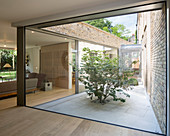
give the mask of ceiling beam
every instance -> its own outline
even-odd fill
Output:
[[[54,25],[61,24],[61,22],[58,22],[60,20],[67,20],[67,23],[71,23],[76,22],[87,20],[100,18],[105,17],[115,16],[128,14],[135,13],[153,10],[162,8],[161,7],[161,3],[166,1],[164,0],[155,0],[149,1],[151,0],[145,0],[137,3],[137,1],[140,1],[140,0],[136,0],[136,1],[132,0],[131,1],[131,5],[129,1],[128,5],[122,2],[122,5],[120,6],[115,6],[115,2],[109,3],[110,7],[107,6],[109,5],[103,5],[103,7],[98,6],[91,8],[95,10],[93,11],[90,10],[91,9],[86,8],[86,10],[82,9],[83,10],[77,10],[64,13],[57,14],[55,15],[40,17],[32,19],[16,22],[12,23],[12,26],[16,27],[21,26],[34,26],[32,25],[39,27],[44,27]],[[39,26],[43,24],[45,26]],[[55,23],[57,20],[57,24]],[[87,12],[88,10],[90,11],[88,12]],[[80,19],[75,19],[78,18]]]

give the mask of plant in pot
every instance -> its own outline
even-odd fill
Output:
[[[111,96],[113,100],[113,101],[117,101],[126,102],[125,98],[120,97],[116,94],[120,93],[127,97],[131,97],[130,96],[126,91],[133,88],[130,87],[129,81],[129,77],[133,76],[133,71],[132,71],[128,69],[122,69],[119,65],[119,60],[118,58],[110,59],[106,53],[106,52],[101,51],[91,50],[88,48],[83,48],[84,53],[82,57],[81,64],[79,69],[75,69],[80,73],[79,81],[81,81],[84,85],[87,93],[90,97],[92,101],[94,96],[97,97],[97,101],[103,104],[107,101],[106,99]]]

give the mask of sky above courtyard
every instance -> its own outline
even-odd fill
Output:
[[[113,17],[105,18],[112,22],[112,25],[115,26],[117,24],[122,24],[127,27],[125,28],[128,29],[132,32],[128,35],[131,36],[133,34],[135,34],[136,27],[137,21],[137,14],[128,14],[130,15],[125,15]]]

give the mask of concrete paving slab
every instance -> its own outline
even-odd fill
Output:
[[[34,107],[47,110],[55,112],[62,113],[75,116],[91,119],[120,125],[139,129],[153,132],[162,133],[160,129],[159,125],[154,113],[151,105],[148,99],[147,98],[144,87],[141,85],[134,87],[134,89],[128,92],[130,94],[130,98],[126,98],[126,102],[124,103],[112,101],[112,100],[108,103],[103,105],[99,103],[97,103],[91,102],[86,93],[83,93],[77,94],[57,100],[39,105]]]

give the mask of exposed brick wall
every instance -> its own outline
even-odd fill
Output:
[[[152,87],[151,102],[153,106],[153,108],[156,114],[158,121],[163,132],[165,133],[166,123],[166,37],[165,20],[165,16],[164,11],[154,11],[156,12],[152,12],[151,15],[153,22],[153,28],[151,32],[152,38],[151,44],[152,48],[151,54],[152,56],[152,78],[153,82],[152,83]]]
[[[166,129],[166,35],[165,18],[165,14],[164,9],[161,10],[144,13],[139,13],[138,16],[138,26],[139,30],[138,35],[143,47],[143,52],[146,57],[147,62],[148,60],[149,60],[149,66],[148,64],[144,59],[142,62],[147,64],[146,68],[144,65],[143,70],[143,76],[145,84],[148,94],[149,94],[151,103],[156,116],[160,126],[163,133],[165,133]],[[148,73],[150,73],[150,76],[148,76]],[[149,19],[150,21],[147,20]]]
[[[121,44],[132,44],[132,43],[122,39],[114,35],[97,28],[88,24],[83,22],[79,22],[79,23],[66,24],[64,25],[49,27],[45,29],[62,34],[78,38],[93,42],[100,45],[105,45],[107,46],[119,48]]]

